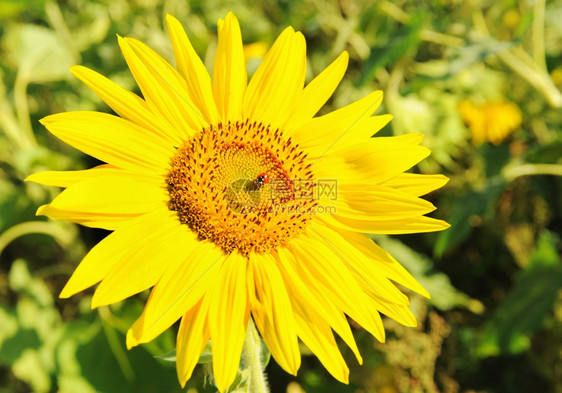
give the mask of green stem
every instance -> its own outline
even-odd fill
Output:
[[[525,80],[543,96],[551,107],[556,108],[562,107],[562,93],[559,91],[546,71],[546,66],[544,66],[544,49],[536,40],[543,40],[544,18],[542,14],[544,6],[543,0],[537,0],[535,7],[535,12],[533,24],[534,28],[534,59],[524,51],[521,47],[515,46],[496,53],[497,57],[523,79]],[[482,43],[491,38],[482,9],[477,3],[477,0],[474,0],[475,5],[472,17],[475,30],[481,34]],[[543,58],[537,64],[536,58]]]
[[[260,339],[256,328],[251,318],[247,329],[242,355],[249,372],[249,379],[248,392],[257,393],[269,393],[269,389],[267,384],[266,377],[262,363],[262,343]]]
[[[99,314],[102,320],[102,327],[111,349],[125,378],[128,382],[132,382],[135,378],[135,374],[132,366],[123,347],[121,345],[120,340],[113,326],[111,312],[107,306],[103,306],[98,309]]]
[[[562,165],[552,164],[525,164],[517,166],[508,168],[503,172],[503,177],[509,181],[512,181],[518,177],[522,176],[533,175],[549,175],[562,176]]]
[[[11,227],[0,235],[0,255],[7,245],[17,238],[24,235],[35,233],[39,233],[52,236],[61,246],[65,247],[71,244],[74,237],[73,234],[61,227],[51,222],[35,221],[31,221],[18,224]]]
[[[77,64],[81,64],[81,56],[80,52],[76,49],[75,42],[73,38],[72,34],[69,29],[65,22],[64,17],[58,4],[54,1],[48,1],[45,5],[45,9],[47,16],[48,20],[55,31],[61,40],[65,45],[72,53]]]
[[[557,89],[547,73],[543,71],[533,62],[533,66],[528,63],[533,61],[528,54],[521,49],[513,48],[513,49],[504,51],[497,53],[498,58],[504,62],[509,67],[539,92],[543,95],[551,107],[556,108],[562,107],[562,94]]]
[[[22,140],[18,123],[8,99],[6,87],[0,78],[0,128],[16,148],[13,150],[22,149],[26,147]],[[6,146],[6,155],[8,151]]]
[[[38,51],[33,55],[29,56],[21,65],[17,73],[13,90],[16,113],[20,129],[20,136],[21,144],[25,150],[38,146],[34,135],[30,117],[28,102],[27,90],[29,82],[29,76],[40,55],[43,55],[43,51]]]
[[[545,0],[534,0],[533,13],[532,38],[532,44],[533,58],[536,64],[540,67],[542,71],[546,72],[547,70],[545,58],[544,24],[545,22]]]

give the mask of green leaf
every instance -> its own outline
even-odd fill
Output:
[[[11,369],[16,377],[26,382],[33,387],[33,391],[39,393],[46,393],[50,391],[51,385],[51,381],[48,370],[46,370],[43,363],[41,354],[37,351],[28,349],[14,362]]]
[[[505,50],[516,44],[513,42],[508,42],[498,41],[491,38],[487,37],[485,41],[481,41],[460,47],[447,59],[448,66],[445,74],[429,76],[431,78],[445,80],[451,78],[474,65],[482,63],[491,55]],[[487,90],[486,86],[483,87]]]
[[[45,27],[31,24],[13,24],[8,26],[2,41],[2,45],[6,52],[7,57],[15,68],[19,69],[20,73],[24,73],[25,80],[29,83],[41,83],[60,80],[71,77],[68,67],[76,63],[76,60],[71,52],[60,40],[55,32]]]
[[[7,310],[0,308],[0,326],[0,361],[6,363],[11,364],[21,355],[22,349],[21,345],[13,345],[13,343],[19,343],[20,340],[13,338],[21,333],[20,332],[16,316],[13,310]]]
[[[541,267],[560,267],[560,257],[557,251],[557,244],[559,240],[558,236],[545,230],[539,237],[536,248],[529,261],[528,269],[533,269]]]
[[[385,236],[375,236],[376,242],[400,262],[431,295],[431,303],[440,310],[447,310],[457,307],[465,307],[473,312],[478,313],[483,312],[483,305],[477,300],[471,298],[467,295],[454,288],[449,279],[444,273],[434,271],[432,261],[424,255],[418,253],[398,240],[393,239]]]
[[[2,0],[2,5],[0,8],[0,21],[7,21],[12,20],[17,17],[23,12],[28,13],[42,14],[46,0]]]
[[[439,258],[446,252],[466,239],[472,231],[471,220],[472,216],[480,216],[485,214],[493,203],[497,200],[505,184],[503,179],[498,177],[490,181],[486,187],[479,191],[469,190],[465,194],[458,197],[447,220],[451,227],[445,231],[440,232],[435,243],[433,252],[435,257]]]
[[[562,287],[562,265],[557,250],[558,237],[549,232],[543,232],[540,236],[535,250],[526,269],[517,275],[513,289],[507,296],[485,325],[482,333],[478,353],[482,357],[492,356],[504,353],[510,354],[519,353],[529,348],[531,334],[539,327],[546,316],[550,312],[557,297],[558,292]]]
[[[212,349],[211,340],[209,340],[206,345],[202,352],[198,361],[198,364],[207,364],[212,362]],[[176,348],[164,354],[155,356],[153,356],[157,359],[163,360],[169,362],[176,362]]]
[[[500,175],[502,170],[509,161],[510,157],[509,147],[507,144],[503,144],[496,146],[488,143],[484,143],[479,149],[484,160],[486,177],[490,179],[498,175]]]
[[[419,33],[425,20],[424,14],[420,12],[412,15],[408,23],[399,27],[394,34],[385,44],[371,47],[371,53],[369,57],[365,62],[361,72],[361,76],[358,85],[362,86],[371,81],[377,69],[396,62],[417,46],[420,40]]]
[[[75,381],[79,378],[90,386],[94,392],[125,392],[132,391],[140,393],[157,392],[176,392],[180,391],[175,369],[162,364],[157,360],[143,347],[136,347],[129,351],[125,351],[125,336],[117,331],[117,340],[124,350],[133,372],[132,379],[128,379],[124,374],[118,361],[113,352],[103,331],[99,327],[90,333],[96,333],[87,339],[82,336],[87,327],[76,326],[73,330],[74,336],[65,337],[65,342],[58,347],[59,353],[59,367],[66,381]],[[63,348],[67,348],[64,353],[60,352]],[[82,338],[76,342],[77,336]]]
[[[9,275],[9,284],[11,289],[15,292],[29,296],[39,305],[46,307],[51,307],[54,303],[53,297],[49,289],[42,280],[32,276],[27,266],[26,262],[22,259],[19,259],[13,262]]]
[[[154,357],[157,359],[163,360],[169,362],[176,362],[176,350],[174,347],[174,349],[164,354],[156,356]]]
[[[6,180],[0,179],[0,233],[2,233],[9,228],[24,221],[35,218],[34,214],[37,206],[32,204],[28,196],[22,191],[23,187],[17,187],[11,182]]]
[[[562,136],[557,139],[552,140],[544,145],[538,145],[533,147],[526,153],[525,157],[525,161],[532,163],[556,163],[561,161],[562,141]]]

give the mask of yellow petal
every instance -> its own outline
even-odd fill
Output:
[[[324,321],[330,325],[334,330],[354,352],[359,363],[362,364],[362,359],[348,322],[341,309],[335,306],[335,304],[325,297],[323,293],[316,293],[310,287],[308,282],[303,280],[301,276],[300,261],[296,261],[294,256],[287,248],[279,248],[274,256],[277,260],[277,266],[282,274],[292,301],[294,302],[296,298],[305,299],[310,308],[318,311],[320,321]]]
[[[314,118],[297,126],[292,133],[293,138],[307,152],[310,157],[318,157],[330,153],[334,150],[341,149],[357,143],[362,143],[377,132],[392,119],[392,115],[386,115],[370,117],[380,105],[383,95],[382,91],[376,91],[355,102],[321,117]]]
[[[207,292],[216,280],[216,276],[222,264],[224,257],[223,252],[212,243],[205,241],[198,243],[189,255],[185,255],[185,259],[176,261],[176,268],[167,269],[165,273],[154,287],[148,300],[142,315],[137,320],[129,330],[127,334],[127,344],[128,348],[150,341],[167,329],[198,302]]]
[[[54,114],[41,119],[41,123],[54,135],[65,142],[89,155],[114,166],[135,171],[148,171],[162,175],[167,169],[171,155],[175,152],[175,148],[162,139],[155,136],[136,124],[112,115],[96,112],[79,111]]]
[[[116,168],[106,164],[85,170],[69,171],[45,171],[36,173],[28,176],[25,180],[45,185],[66,188],[83,180],[95,177],[103,176],[109,174],[115,174],[124,173],[124,170]],[[132,172],[128,171],[128,175],[132,175]]]
[[[314,225],[311,232],[316,234],[326,247],[326,252],[330,251],[335,255],[332,257],[338,258],[344,262],[349,268],[351,274],[364,293],[368,295],[363,297],[361,301],[367,310],[376,310],[392,318],[403,325],[413,327],[417,325],[417,321],[408,307],[409,303],[408,298],[390,282],[384,273],[389,267],[382,264],[374,264],[370,265],[363,254],[357,249],[352,246],[337,232],[320,225]]]
[[[358,250],[352,246],[336,231],[330,229],[323,225],[316,224],[310,228],[310,237],[319,239],[321,244],[323,243],[326,253],[331,252],[334,258],[339,258],[348,268],[352,272],[357,275],[359,283],[364,282],[377,297],[388,302],[406,305],[409,303],[408,298],[378,270],[376,265],[369,265],[366,261],[365,256]]]
[[[287,27],[275,42],[270,50],[266,55],[249,83],[244,102],[244,113],[247,118],[269,125],[273,128],[279,128],[283,126],[295,106],[295,99],[300,96],[304,83],[306,71],[306,43],[301,33],[295,33],[292,27]]]
[[[173,47],[176,60],[176,65],[179,72],[185,80],[187,85],[187,90],[191,99],[201,112],[209,124],[216,124],[220,121],[218,111],[214,100],[211,81],[210,77],[203,63],[195,51],[191,43],[179,21],[174,16],[167,14],[166,19],[169,33]]]
[[[249,257],[255,289],[250,292],[252,311],[255,323],[272,355],[280,366],[290,374],[296,375],[301,362],[295,321],[291,304],[283,279],[277,267],[273,258],[269,255],[254,254]]]
[[[93,177],[75,184],[63,191],[48,205],[38,208],[37,215],[45,215],[53,219],[62,219],[76,222],[97,220],[126,221],[132,218],[160,208],[166,205],[166,197],[164,189],[148,182],[140,181],[133,177],[125,177],[117,175],[108,175],[97,177]]]
[[[401,324],[408,327],[417,327],[417,322],[415,317],[407,305],[390,302],[385,301],[379,297],[377,292],[373,291],[373,288],[364,281],[360,281],[360,285],[364,292],[370,296],[366,303],[367,307],[372,308],[389,317]]]
[[[327,252],[325,243],[311,236],[303,236],[294,239],[287,247],[295,256],[297,260],[308,261],[310,262],[300,264],[300,272],[302,279],[306,282],[320,294],[334,303],[344,312],[362,326],[380,341],[384,341],[384,331],[380,317],[376,310],[367,308],[368,297],[361,289],[347,266],[331,252]],[[347,296],[339,296],[343,292]]]
[[[411,195],[418,196],[424,195],[444,186],[448,182],[448,178],[440,174],[432,175],[428,175],[408,173],[403,173],[391,179],[384,183],[384,186],[393,188],[409,194]]]
[[[375,248],[370,245],[361,244],[364,248],[368,246],[367,255],[348,241],[349,237],[365,236],[348,233],[347,239],[344,234],[321,225],[316,225],[312,228],[324,242],[328,248],[334,251],[350,268],[364,292],[370,295],[370,299],[365,304],[373,308],[406,326],[416,326],[417,322],[408,307],[408,299],[388,280],[398,278],[397,282],[402,283],[422,294],[428,294],[397,262],[388,263],[389,256],[385,256],[386,260],[381,261],[376,259],[369,260],[368,256],[377,256]]]
[[[123,88],[105,77],[94,71],[82,66],[74,66],[70,68],[73,75],[83,82],[107,104],[121,117],[137,124],[173,145],[179,146],[181,143],[181,137],[165,118],[153,114],[146,102],[135,94]]]
[[[429,149],[415,144],[403,142],[393,138],[380,138],[376,137],[368,139],[363,142],[325,156],[314,162],[314,169],[317,177],[327,179],[337,179],[338,185],[374,183],[379,184],[400,174],[412,167],[430,154]]]
[[[104,176],[120,176],[130,178],[134,178],[144,182],[151,183],[156,187],[160,187],[163,176],[148,172],[134,172],[129,170],[117,168],[108,164],[104,164],[86,170],[68,171],[45,171],[36,173],[29,176],[24,180],[46,185],[67,188],[79,182],[92,178]]]
[[[397,136],[385,137],[380,137],[377,139],[382,140],[387,140],[391,143],[397,142],[402,143],[408,143],[417,145],[421,143],[424,137],[424,135],[420,133],[412,132],[414,133],[409,133]]]
[[[203,350],[208,342],[210,335],[207,321],[208,307],[208,302],[202,300],[192,308],[182,317],[177,337],[176,368],[180,384],[184,387],[187,381],[191,376],[194,368],[198,361]]]
[[[140,239],[144,238],[149,230],[160,227],[164,230],[169,227],[169,218],[167,214],[168,210],[163,206],[160,209],[145,215],[135,218],[125,224],[119,229],[109,235],[89,251],[74,272],[60,294],[60,298],[67,298],[95,284],[103,279],[106,275],[116,264],[120,263],[119,255],[126,249],[128,245],[137,245]]]
[[[220,392],[225,392],[232,383],[236,377],[239,366],[241,354],[249,318],[248,290],[246,284],[247,259],[235,252],[231,254],[225,261],[215,280],[214,286],[210,293],[208,321],[213,350],[213,373],[217,387]]]
[[[151,225],[146,227],[146,234],[135,242],[124,245],[110,257],[116,260],[112,268],[105,276],[96,290],[92,299],[92,308],[114,303],[124,299],[151,287],[160,279],[167,269],[177,269],[178,261],[184,261],[186,255],[190,254],[197,248],[199,241],[194,233],[184,225],[180,224],[175,212],[166,212],[167,218],[160,217]]]
[[[326,206],[334,206],[336,210],[335,214],[341,217],[346,217],[361,220],[394,220],[402,218],[415,217],[423,215],[435,210],[435,206],[426,200],[412,196],[394,189],[381,186],[373,185],[362,190],[358,187],[352,190],[343,188],[339,190],[337,200],[322,199],[320,202]]]
[[[303,122],[312,118],[329,99],[340,82],[347,68],[349,55],[345,50],[339,57],[307,85],[295,102],[293,110],[285,126],[283,127],[286,131],[291,129]]]
[[[308,305],[299,297],[294,297],[293,304],[298,335],[305,345],[313,352],[328,371],[339,381],[348,384],[349,370],[340,352],[329,325],[322,320],[317,310]]]
[[[242,106],[244,99],[247,81],[246,63],[244,57],[241,33],[238,21],[230,11],[224,21],[218,25],[218,42],[214,65],[213,76],[213,93],[217,108],[223,122],[242,120]]]
[[[371,263],[376,266],[376,270],[385,276],[403,286],[418,293],[423,296],[430,298],[430,294],[406,271],[403,266],[399,263],[389,254],[364,234],[347,231],[338,230],[338,234],[352,247],[356,249],[364,255],[366,259],[356,258],[354,263],[363,263],[368,266]]]
[[[186,88],[186,82],[173,67],[146,45],[135,39],[119,37],[119,45],[130,69],[142,92],[145,99],[152,109],[158,113],[161,117],[168,120],[182,139],[189,138],[208,124],[200,111],[191,100]]]
[[[55,208],[47,204],[39,207],[35,215],[40,215],[48,217],[51,219],[59,221],[67,221],[92,228],[97,228],[112,231],[117,229],[123,226],[130,220],[135,218],[135,216],[126,217],[117,215],[109,215],[103,216],[99,214],[91,214],[87,212],[83,212],[78,215],[76,212],[68,211]]]
[[[393,220],[358,219],[324,214],[320,219],[332,226],[352,231],[376,234],[401,234],[418,233],[439,231],[447,229],[451,226],[444,221],[424,216],[409,218],[405,218]]]

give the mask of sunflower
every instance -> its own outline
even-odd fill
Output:
[[[506,101],[504,102],[490,102],[480,105],[476,105],[466,99],[458,104],[458,110],[464,122],[469,128],[471,132],[473,141],[475,145],[480,145],[484,142],[489,142],[498,145],[522,124],[522,116],[521,111],[515,103]]]
[[[220,392],[226,391],[236,377],[247,326],[252,320],[277,363],[294,376],[300,365],[299,339],[313,352],[334,377],[347,384],[349,371],[336,343],[333,331],[351,348],[358,360],[362,360],[346,317],[350,317],[379,340],[385,340],[380,312],[407,326],[417,325],[406,298],[394,282],[429,298],[428,294],[399,263],[364,234],[398,234],[441,230],[449,227],[445,222],[424,216],[435,207],[419,197],[446,184],[445,176],[403,173],[431,153],[420,145],[421,135],[370,138],[392,119],[390,115],[371,116],[383,99],[380,90],[324,116],[314,117],[335,90],[347,67],[348,55],[344,52],[305,87],[306,51],[304,35],[288,26],[274,43],[248,84],[240,28],[232,12],[218,22],[218,43],[212,80],[177,19],[166,16],[176,61],[176,68],[138,40],[118,37],[120,48],[142,94],[143,99],[88,68],[73,66],[71,71],[119,115],[84,111],[55,114],[40,121],[55,137],[106,163],[88,170],[65,172],[49,171],[32,175],[26,180],[67,188],[49,204],[39,207],[37,215],[113,231],[86,255],[60,294],[63,299],[98,283],[92,301],[92,308],[114,303],[153,287],[143,312],[127,333],[128,348],[150,341],[181,319],[177,341],[177,371],[180,383],[184,386],[209,339],[212,343],[214,377]]]

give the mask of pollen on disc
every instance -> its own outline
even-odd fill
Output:
[[[203,240],[208,239],[228,253],[236,250],[245,255],[252,253],[267,253],[286,243],[303,232],[317,203],[314,197],[316,185],[306,155],[290,139],[284,139],[281,131],[260,123],[246,121],[237,123],[217,124],[203,129],[179,148],[171,161],[167,181],[169,197],[169,209],[176,212],[181,223],[186,225]]]

